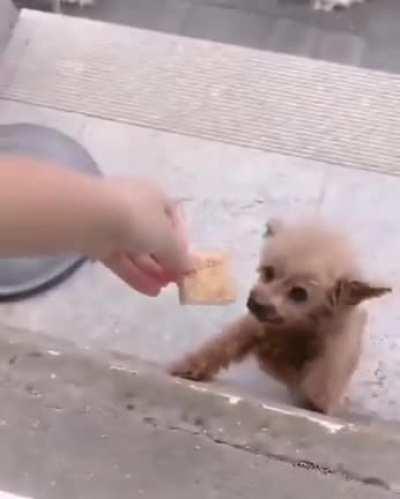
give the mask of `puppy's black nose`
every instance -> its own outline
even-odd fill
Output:
[[[258,315],[259,312],[262,311],[262,305],[261,305],[256,301],[252,295],[250,295],[247,302],[247,307],[251,313],[252,312],[254,315]]]
[[[257,318],[261,320],[266,320],[270,318],[274,318],[277,317],[277,312],[275,306],[271,304],[261,304],[255,299],[253,294],[250,294],[247,303],[247,307],[252,314]]]

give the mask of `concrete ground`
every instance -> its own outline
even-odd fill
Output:
[[[0,304],[0,435],[0,488],[13,494],[9,497],[50,498],[200,497],[221,498],[243,497],[310,498],[391,498],[400,495],[398,475],[400,406],[398,357],[400,352],[398,298],[400,234],[398,221],[400,182],[397,164],[397,76],[378,75],[388,95],[376,93],[375,75],[363,72],[352,75],[374,97],[347,114],[342,104],[354,90],[344,83],[333,102],[328,95],[331,113],[346,117],[344,125],[365,121],[373,127],[349,128],[351,134],[343,139],[340,127],[324,137],[327,123],[312,94],[310,110],[292,107],[293,116],[308,116],[309,121],[293,120],[297,127],[287,136],[279,112],[275,121],[264,112],[259,123],[286,143],[295,138],[291,156],[268,146],[249,147],[252,114],[242,115],[214,80],[198,80],[205,86],[186,85],[185,68],[173,64],[195,47],[179,40],[170,46],[171,62],[156,48],[161,39],[144,32],[153,41],[144,46],[133,75],[129,72],[132,55],[129,49],[138,32],[118,31],[115,39],[126,51],[119,60],[108,45],[96,45],[88,34],[101,35],[109,28],[85,24],[84,37],[75,37],[68,23],[64,47],[49,36],[46,51],[40,50],[40,36],[47,28],[27,16],[19,33],[18,55],[0,74],[0,123],[25,121],[52,126],[79,140],[91,153],[105,174],[147,175],[163,183],[170,193],[185,197],[192,238],[198,249],[231,249],[240,290],[239,302],[229,307],[179,307],[176,288],[171,287],[156,301],[135,294],[98,264],[88,264],[59,287],[27,301]],[[359,247],[367,274],[394,287],[394,294],[370,306],[370,319],[362,363],[339,419],[328,419],[296,409],[284,389],[261,374],[251,362],[230,370],[215,383],[205,386],[173,380],[163,373],[165,364],[219,331],[224,324],[242,312],[247,291],[254,277],[260,240],[265,220],[274,215],[294,216],[317,211],[349,231]],[[163,103],[154,96],[165,88],[148,68],[149,53],[166,64],[190,112],[180,114],[181,106],[169,111],[170,128],[156,127]],[[210,99],[224,110],[221,122],[236,138],[243,132],[243,141],[224,141],[217,135],[179,131],[174,122],[188,126],[187,115],[201,116],[200,125],[205,126],[202,106],[188,98]],[[94,100],[80,93],[98,77],[98,67],[89,65],[92,60],[114,75],[113,83],[127,76],[131,86],[120,86],[116,94],[103,95],[105,79],[92,85]],[[138,88],[137,101],[152,102],[154,110],[145,126],[140,126],[130,88]],[[100,108],[133,112],[125,120],[89,110]],[[246,110],[257,113],[257,107],[242,86],[226,87],[240,90]],[[217,46],[222,67],[227,53],[235,57],[239,53]],[[336,66],[319,66],[327,83]],[[286,83],[288,103],[300,92]],[[265,63],[257,52],[246,52],[250,61]],[[385,108],[385,114],[378,114],[376,122],[370,111]],[[304,145],[313,133],[320,141],[309,141],[306,155]],[[113,70],[114,58],[125,72]],[[314,111],[321,128],[310,122]],[[145,90],[135,86],[144,76]],[[109,59],[103,64],[104,46]],[[84,57],[79,57],[79,47],[84,47]],[[184,93],[192,86],[198,93]]]
[[[94,355],[77,349],[74,345],[26,331],[11,330],[2,327],[0,339],[0,393],[3,402],[0,413],[1,460],[0,475],[0,497],[4,499],[37,499],[182,498],[263,498],[267,495],[279,499],[297,497],[301,499],[394,499],[399,493],[398,470],[400,439],[386,428],[359,427],[317,417],[307,413],[263,404],[244,396],[229,394],[214,386],[209,388],[182,382],[173,382],[157,369],[127,355],[98,352]]]
[[[193,242],[200,249],[230,249],[235,259],[235,268],[240,288],[240,301],[229,307],[179,307],[177,299],[177,290],[171,286],[157,302],[133,293],[98,264],[88,264],[59,288],[23,302],[0,304],[0,318],[3,323],[70,339],[84,348],[111,348],[136,355],[161,364],[165,364],[219,331],[224,324],[243,312],[247,292],[255,276],[259,246],[265,221],[271,216],[282,215],[293,218],[298,214],[318,212],[347,229],[358,244],[367,273],[394,287],[393,295],[371,304],[369,331],[362,366],[355,380],[347,409],[348,417],[377,418],[400,421],[399,377],[398,360],[400,345],[398,335],[399,317],[396,305],[398,298],[397,283],[400,277],[397,255],[400,250],[400,237],[398,229],[400,178],[306,160],[116,123],[109,121],[4,101],[0,106],[0,122],[9,122],[19,115],[32,122],[55,126],[81,141],[88,149],[106,174],[145,175],[162,183],[170,192],[188,199],[186,206]],[[291,402],[284,388],[269,379],[250,363],[231,369],[225,376],[228,382],[248,387],[250,392],[268,400]]]

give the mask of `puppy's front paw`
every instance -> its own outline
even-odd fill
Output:
[[[212,379],[212,374],[209,369],[207,362],[197,359],[193,357],[187,357],[177,362],[170,366],[169,371],[171,375],[194,381],[208,381]]]
[[[351,5],[363,2],[365,0],[313,0],[312,3],[315,10],[331,11],[335,9],[344,8],[350,7]]]
[[[306,401],[306,408],[312,411],[321,413],[327,415],[333,415],[337,409],[341,402],[341,398],[335,395],[329,394],[323,391],[315,391],[307,394]]]

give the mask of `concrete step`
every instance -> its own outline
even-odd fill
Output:
[[[305,412],[274,406],[214,384],[209,386],[172,379],[156,367],[130,356],[107,352],[78,350],[73,344],[26,331],[0,327],[0,393],[3,401],[0,412],[0,433],[3,444],[0,448],[0,488],[34,499],[105,498],[192,498],[217,497],[223,499],[238,497],[264,498],[266,485],[274,498],[318,499],[332,497],[339,499],[392,499],[399,497],[398,460],[400,453],[399,432],[388,427],[352,425]]]
[[[24,10],[21,14],[13,36],[1,64],[0,98],[7,99],[144,126],[308,158],[397,174],[400,170],[398,159],[400,140],[400,117],[397,111],[400,103],[400,76],[298,57],[225,45],[98,22]],[[340,39],[337,46],[347,43],[345,39]],[[319,50],[329,50],[321,46]]]

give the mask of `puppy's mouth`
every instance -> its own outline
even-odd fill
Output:
[[[283,323],[283,319],[276,311],[275,307],[271,305],[264,305],[259,303],[250,296],[247,302],[247,308],[251,313],[259,322],[271,324],[275,325],[279,325]]]

